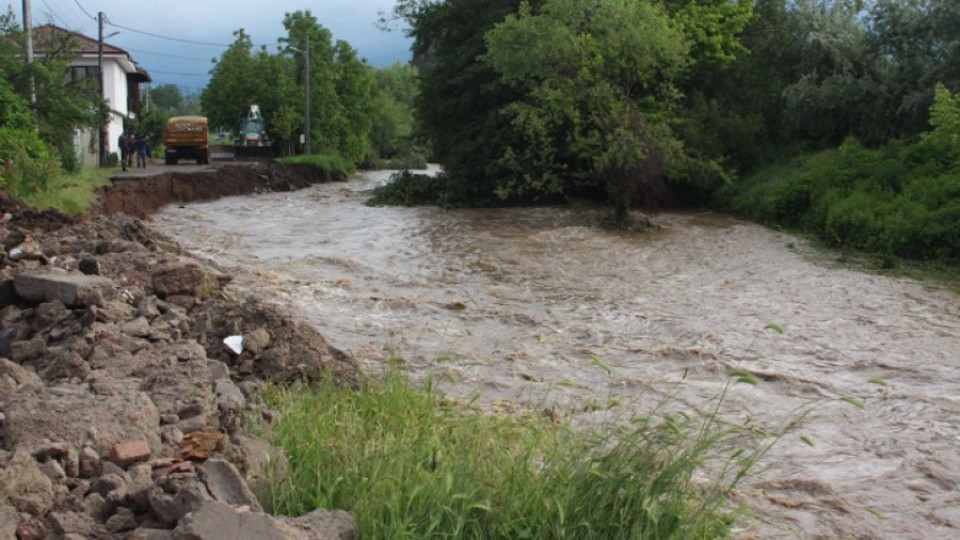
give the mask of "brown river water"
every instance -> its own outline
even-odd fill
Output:
[[[434,208],[370,208],[363,205],[373,187],[386,180],[388,172],[363,173],[349,182],[320,185],[298,192],[236,197],[166,209],[153,220],[192,252],[232,270],[241,284],[269,296],[315,325],[332,344],[355,355],[369,373],[378,373],[392,356],[400,356],[414,377],[432,376],[449,395],[491,404],[513,403],[530,410],[550,410],[580,426],[643,412],[657,396],[672,395],[677,403],[705,408],[724,391],[730,369],[747,369],[762,381],[757,385],[738,384],[729,387],[722,410],[733,421],[780,429],[806,412],[802,425],[782,438],[767,454],[761,474],[740,488],[739,497],[753,509],[739,524],[738,536],[761,538],[960,538],[960,296],[906,279],[886,277],[839,266],[795,237],[726,216],[704,213],[664,213],[654,218],[661,228],[640,235],[598,229],[596,211],[553,208],[444,211]],[[610,367],[610,374],[595,363],[596,357]],[[839,398],[853,398],[863,409]]]

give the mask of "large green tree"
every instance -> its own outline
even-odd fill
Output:
[[[58,150],[62,163],[68,168],[76,167],[77,161],[73,153],[73,140],[77,128],[96,128],[101,116],[106,114],[107,106],[104,100],[100,98],[96,82],[94,78],[70,79],[68,73],[72,44],[69,35],[60,35],[35,43],[36,54],[32,63],[26,64],[26,44],[25,35],[9,8],[7,13],[0,16],[0,77],[9,84],[9,89],[30,105],[36,133],[45,142]],[[31,103],[31,93],[37,98]]]

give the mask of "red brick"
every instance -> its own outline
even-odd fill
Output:
[[[124,468],[128,467],[133,464],[149,460],[151,456],[151,451],[148,445],[145,441],[140,440],[136,441],[131,441],[115,444],[110,451],[110,457],[111,461]]]

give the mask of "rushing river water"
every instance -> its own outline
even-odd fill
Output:
[[[451,395],[554,411],[578,424],[602,421],[611,415],[638,412],[657,396],[673,394],[678,403],[704,407],[722,393],[729,370],[746,369],[763,381],[758,385],[737,384],[729,389],[723,410],[741,420],[778,430],[806,412],[804,424],[773,447],[761,477],[745,485],[740,494],[755,510],[742,524],[744,537],[960,538],[960,297],[913,282],[846,269],[812,256],[801,240],[750,223],[712,214],[663,214],[655,218],[662,228],[638,236],[597,229],[595,211],[553,208],[444,211],[433,208],[369,208],[362,204],[387,173],[365,173],[349,183],[326,184],[297,192],[241,197],[165,209],[154,221],[188,249],[233,271],[242,285],[261,291],[313,323],[335,346],[353,353],[370,373],[380,371],[390,356],[399,356],[415,376],[432,376]],[[598,358],[611,368],[610,375],[596,364]],[[610,411],[593,405],[619,402]]]

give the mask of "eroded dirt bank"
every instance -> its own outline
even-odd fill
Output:
[[[254,495],[268,474],[283,474],[283,453],[241,428],[242,415],[270,415],[258,397],[264,381],[312,380],[328,372],[349,385],[359,376],[355,360],[332,346],[315,330],[231,283],[232,277],[183,253],[175,242],[136,219],[120,214],[79,221],[48,211],[33,211],[0,194],[0,539],[86,538],[171,539],[348,539],[357,534],[352,517],[343,512],[319,510],[297,519],[271,517],[263,512]],[[295,189],[311,181],[274,163],[225,167],[191,177],[177,172],[121,181],[104,193],[100,212],[145,215],[167,203],[210,198],[227,193]],[[229,336],[242,336],[242,349],[232,350],[222,341]]]
[[[184,172],[175,166],[152,166],[143,173],[134,169],[130,175],[118,175],[111,181],[113,185],[100,191],[98,203],[92,212],[95,216],[122,213],[142,219],[153,214],[168,204],[210,200],[226,196],[268,192],[297,190],[324,181],[318,170],[310,167],[293,167],[280,165],[272,161],[229,164],[217,164]]]
[[[778,430],[805,414],[804,423],[772,448],[761,476],[739,492],[755,512],[741,521],[743,537],[906,538],[953,538],[960,534],[960,303],[956,295],[911,281],[857,272],[814,257],[802,240],[746,222],[711,214],[664,214],[656,217],[662,228],[646,235],[625,235],[599,229],[591,212],[552,208],[446,211],[430,208],[367,208],[367,191],[386,177],[370,172],[347,184],[320,185],[292,194],[278,193],[169,208],[154,217],[156,225],[179,239],[186,248],[230,269],[240,282],[299,312],[333,343],[351,353],[373,373],[392,355],[402,357],[412,374],[432,378],[452,395],[494,404],[502,400],[566,417],[579,426],[629,417],[667,394],[682,406],[706,408],[724,391],[725,373],[738,368],[756,374],[760,385],[737,384],[728,390],[723,413],[731,422]],[[596,357],[612,368],[609,374],[594,363]],[[766,327],[773,322],[784,330],[783,335]]]

